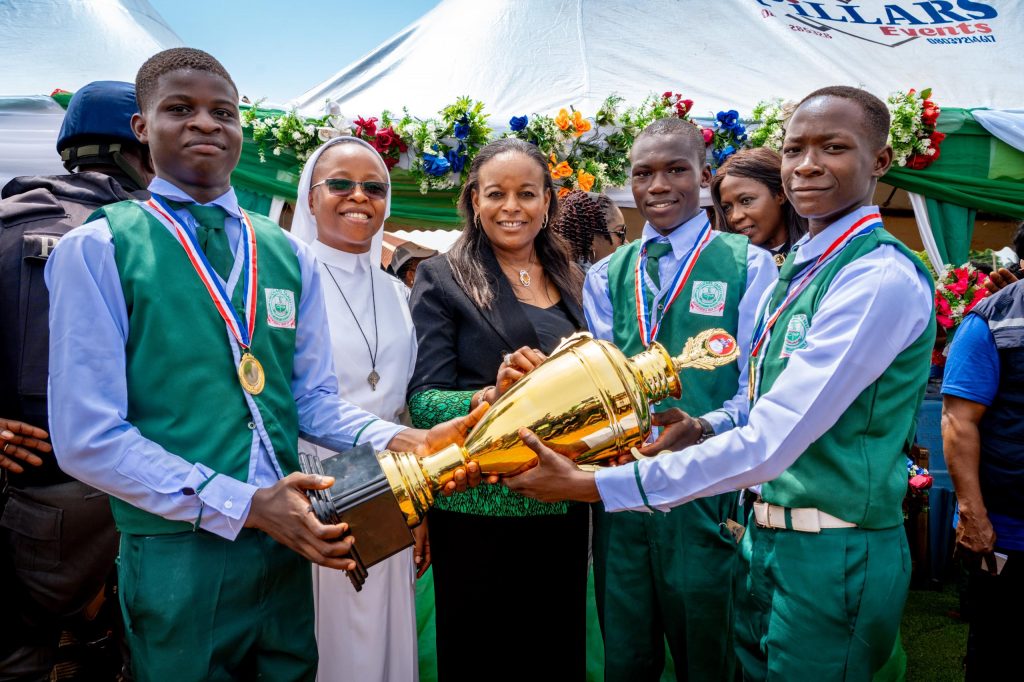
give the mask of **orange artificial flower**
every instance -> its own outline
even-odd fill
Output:
[[[567,130],[570,124],[570,120],[568,112],[565,108],[561,108],[554,120],[559,129],[564,131]]]
[[[573,114],[573,124],[576,132],[573,134],[577,137],[581,136],[584,133],[591,130],[591,124],[585,119],[584,119],[580,111],[575,111]]]
[[[570,193],[570,188],[563,186],[559,188],[557,195],[559,199],[562,199]]]
[[[595,177],[582,169],[577,171],[577,182],[579,189],[585,192],[590,192],[595,182]]]
[[[573,170],[569,165],[567,161],[562,161],[552,168],[550,172],[552,179],[557,180],[571,176],[573,174]]]

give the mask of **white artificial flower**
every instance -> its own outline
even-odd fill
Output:
[[[297,131],[296,131],[292,133],[293,140],[300,141],[304,138],[303,137],[301,133]]]
[[[276,156],[280,156],[281,152],[281,151],[280,147],[274,147],[272,154]]]
[[[325,111],[326,115],[331,116],[337,116],[341,114],[341,107],[338,102],[329,100],[325,106]]]

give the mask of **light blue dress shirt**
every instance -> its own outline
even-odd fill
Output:
[[[758,303],[765,292],[770,292],[778,278],[778,270],[770,254],[759,247],[747,245],[747,284],[739,303],[737,338],[740,359],[747,357]],[[649,224],[645,224],[641,238],[643,242],[666,241],[672,245],[672,251],[659,259],[659,278],[664,286],[657,291],[645,270],[641,268],[645,283],[654,295],[653,302],[656,306],[670,294],[671,278],[692,250],[707,220],[703,210],[665,237]],[[590,331],[598,339],[613,341],[613,313],[608,283],[609,256],[596,263],[587,273],[584,287],[583,306]],[[721,407],[704,415],[717,434],[744,423],[747,409],[747,363],[741,362],[737,393]],[[720,233],[712,231],[712,239],[717,238]],[[676,300],[675,305],[685,305],[685,301]]]
[[[665,453],[651,459],[599,471],[595,478],[602,499],[608,511],[657,509],[664,511],[694,499],[739,489],[772,480],[792,465],[808,446],[835,425],[857,396],[880,377],[896,357],[921,335],[933,314],[933,288],[929,277],[921,273],[895,246],[883,245],[841,268],[821,300],[806,336],[806,346],[793,351],[785,370],[749,411],[746,424],[679,452]],[[858,219],[879,209],[869,205],[851,212],[812,238],[808,234],[797,243],[796,263],[803,263],[816,259]],[[767,304],[771,291],[763,296],[759,308]]]
[[[193,464],[146,438],[127,420],[126,345],[130,324],[115,260],[114,242],[106,219],[98,219],[76,229],[62,239],[49,258],[44,275],[50,292],[49,416],[53,448],[61,468],[71,476],[138,507],[171,520],[194,522],[201,515],[201,528],[232,540],[244,526],[255,490],[272,485],[282,477],[264,421],[250,395],[239,388],[250,409],[252,440],[247,481],[217,475],[196,495],[194,491],[217,472],[202,463]],[[381,450],[403,427],[385,422],[339,398],[319,271],[309,246],[286,234],[299,262],[302,288],[298,309],[292,383],[300,430],[316,436],[333,436],[345,443],[366,442]],[[232,250],[236,251],[242,231],[240,210],[233,189],[210,203],[226,210],[225,229]],[[184,191],[157,177],[148,189],[175,202],[196,203]],[[226,284],[230,293],[240,279],[241,265],[238,257]],[[186,209],[175,211],[182,224],[195,233],[195,220]],[[225,332],[237,363],[240,357],[239,346],[225,323]],[[181,404],[182,413],[196,408]]]

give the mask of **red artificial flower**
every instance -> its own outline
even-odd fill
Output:
[[[930,106],[925,106],[922,112],[921,121],[928,126],[935,126],[941,111],[938,107]]]
[[[935,157],[933,156],[930,157],[925,155],[913,154],[907,161],[906,166],[911,169],[916,170],[921,170],[927,167]]]
[[[954,325],[953,321],[948,315],[937,314],[936,319],[938,324],[945,329],[951,329]]]
[[[933,349],[932,353],[931,364],[940,367],[944,367],[946,360],[946,358],[939,349]]]
[[[666,100],[671,100],[673,95],[672,91],[667,91],[662,94],[662,98]]]
[[[916,89],[912,88],[908,91],[908,95],[912,96],[913,95],[916,93]]]
[[[712,129],[708,128],[702,128],[701,130],[705,144],[706,145],[710,145],[713,139],[714,133]]]
[[[970,285],[969,280],[967,276],[962,276],[954,283],[944,285],[945,289],[949,291],[958,297],[962,297],[967,291]]]
[[[939,314],[948,316],[952,314],[950,303],[946,297],[937,292],[935,299],[935,303],[936,309]]]
[[[686,100],[682,100],[682,104],[683,104],[687,113],[691,110],[693,105],[693,101],[689,99],[684,99]]]
[[[372,137],[377,133],[376,124],[379,118],[372,117],[365,121],[362,117],[357,117],[354,122],[357,125],[355,133],[356,137],[364,137],[362,136]]]
[[[390,172],[399,160],[397,156],[382,155],[383,160],[388,171]]]
[[[936,152],[938,152],[938,147],[947,136],[946,134],[938,131],[933,131],[930,136],[931,146],[936,149]]]
[[[971,311],[978,303],[989,295],[989,292],[983,285],[985,281],[979,278],[978,287],[975,291],[971,301],[966,304],[964,310],[965,314]]]
[[[919,474],[910,478],[908,482],[909,486],[912,490],[920,492],[927,490],[933,486],[933,478],[931,475]]]

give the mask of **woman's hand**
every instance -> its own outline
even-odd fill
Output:
[[[513,353],[507,354],[499,368],[494,386],[489,389],[491,395],[484,395],[483,399],[491,404],[499,398],[520,379],[538,366],[546,359],[546,355],[538,350],[523,346]]]

